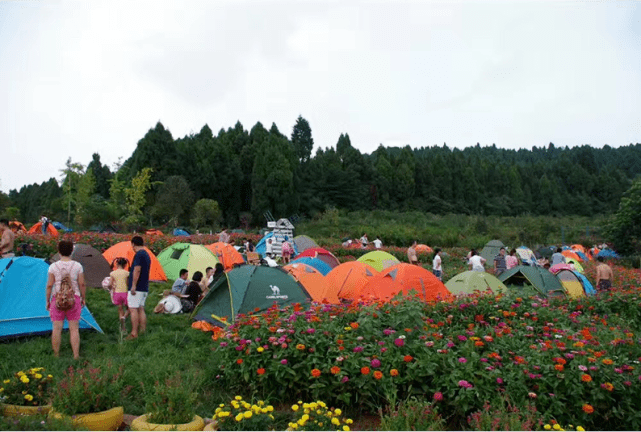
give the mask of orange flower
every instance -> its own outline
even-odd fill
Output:
[[[613,360],[612,360],[608,358],[607,358],[603,360],[602,359],[602,363],[605,365],[611,365],[613,364]]]
[[[321,371],[319,369],[315,368],[311,370],[311,375],[316,378],[320,376],[321,375]]]
[[[336,366],[333,366],[330,370],[331,373],[335,375],[339,373],[340,373],[341,370],[340,367]]]
[[[259,375],[263,375],[265,373],[265,369],[264,368],[260,368],[257,370],[257,374]]]
[[[396,369],[391,369],[390,371],[390,375],[393,376],[397,376],[399,375],[399,371]]]
[[[554,367],[556,370],[560,372],[564,370],[564,366],[561,364],[556,364]]]
[[[361,369],[361,373],[364,375],[368,375],[370,372],[370,368],[368,367],[362,367]]]
[[[556,359],[556,362],[562,365],[565,365],[567,363],[565,359],[559,357],[559,358]]]
[[[350,322],[350,327],[353,329],[357,329],[359,328],[359,324],[356,322],[352,322],[351,324]]]
[[[339,339],[335,342],[339,345],[341,345],[345,342],[343,340]]]
[[[375,371],[373,375],[375,379],[379,380],[383,377],[383,373],[379,371]]]
[[[614,388],[613,384],[608,382],[607,382],[603,384],[602,383],[602,387],[608,391],[612,392]]]
[[[243,359],[238,359],[237,358],[236,363],[240,365],[241,364],[243,363]]]
[[[476,341],[474,344],[475,346],[480,347],[484,346],[484,343],[480,341]]]
[[[584,343],[580,342],[577,342],[572,345],[577,348],[581,348],[584,347]]]
[[[409,363],[410,362],[414,359],[413,358],[411,355],[405,355],[403,359],[404,361]]]
[[[594,408],[589,404],[584,404],[582,407],[582,409],[585,413],[590,414],[594,412]]]
[[[306,348],[304,344],[297,344],[296,347],[297,350],[305,350],[305,348]]]
[[[584,382],[590,382],[592,381],[592,377],[591,376],[587,374],[583,374],[581,377],[581,380]]]

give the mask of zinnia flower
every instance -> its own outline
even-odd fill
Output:
[[[318,377],[321,375],[321,371],[319,369],[315,368],[313,370],[312,368],[311,374],[312,376],[317,378]]]
[[[241,364],[243,363],[243,359],[238,359],[237,358],[236,363],[240,365]]]
[[[375,379],[379,380],[383,377],[383,373],[380,371],[375,371],[373,375]]]
[[[412,361],[413,359],[414,358],[410,355],[405,355],[403,358],[404,361],[408,363]]]
[[[397,376],[399,375],[399,371],[396,369],[391,369],[390,371],[390,375],[393,376]]]
[[[397,347],[401,347],[404,346],[404,340],[400,338],[396,338],[398,339],[395,339],[394,343]]]
[[[587,374],[583,374],[581,377],[582,382],[590,382],[592,381],[592,377],[591,376]]]
[[[305,345],[301,344],[297,344],[296,347],[297,350],[305,350]]]
[[[340,367],[336,366],[333,366],[330,370],[331,373],[335,375],[339,373],[340,373],[341,370]]]
[[[594,412],[594,408],[589,404],[584,404],[582,407],[582,409],[585,413],[590,414]]]
[[[433,395],[433,399],[436,401],[441,401],[443,400],[443,396],[442,392],[437,392]]]
[[[377,368],[381,366],[381,363],[379,359],[373,359],[371,362],[371,366],[375,368]]]
[[[265,373],[265,369],[264,368],[260,368],[257,370],[257,374],[259,375],[263,375]]]
[[[461,363],[466,363],[467,361],[467,359],[463,357],[462,357],[458,359],[458,362]]]
[[[368,375],[370,372],[370,368],[368,367],[362,367],[361,369],[361,373],[364,375]]]

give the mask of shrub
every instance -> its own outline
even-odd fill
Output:
[[[385,414],[381,418],[381,430],[396,431],[408,431],[412,430],[423,431],[446,430],[446,423],[431,403],[422,402],[415,399],[410,399],[401,402],[394,408],[388,407]]]
[[[177,371],[163,381],[156,381],[153,389],[145,388],[144,383],[141,383],[146,404],[146,410],[148,414],[147,422],[158,424],[182,424],[191,422],[195,415],[195,407],[198,397],[194,390],[198,385],[199,376],[191,375],[186,376],[184,373]]]
[[[49,392],[49,387],[53,379],[52,375],[46,373],[45,368],[40,367],[36,368],[32,368],[26,371],[19,371],[10,378],[4,379],[0,385],[0,402],[7,404],[26,406],[39,406],[48,404]]]

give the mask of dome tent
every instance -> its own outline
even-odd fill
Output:
[[[228,272],[222,277],[212,284],[208,293],[198,305],[190,317],[197,321],[203,320],[216,325],[223,326],[234,323],[238,314],[249,314],[266,310],[276,303],[280,307],[290,304],[310,302],[311,297],[302,285],[283,269],[264,266],[244,265]]]
[[[126,259],[131,266],[135,253],[130,241],[124,241],[116,244],[107,249],[103,254],[103,257],[111,264],[116,258],[121,257]],[[167,281],[167,277],[161,265],[156,257],[151,250],[144,246],[145,251],[149,254],[151,261],[150,276],[149,274],[150,281],[160,282]]]
[[[169,279],[179,279],[180,269],[187,269],[191,278],[196,271],[200,271],[204,274],[207,267],[214,267],[219,262],[213,252],[204,246],[196,244],[178,242],[171,245],[159,253],[157,258],[166,274]]]
[[[506,246],[499,240],[492,240],[487,243],[479,254],[482,257],[489,263],[493,263],[494,259],[499,253],[500,249]]]
[[[497,278],[506,285],[521,285],[528,283],[533,286],[536,291],[545,296],[564,296],[566,292],[558,279],[550,272],[544,268],[531,266],[524,266],[520,265],[504,272]]]
[[[358,261],[352,261],[341,264],[330,271],[326,276],[326,283],[331,294],[337,297],[341,300],[353,301],[361,297],[363,287],[369,283],[373,277],[379,273],[379,272],[368,264]]]
[[[321,260],[317,258],[306,257],[302,257],[291,261],[291,264],[297,263],[301,264],[305,264],[309,265],[317,270],[324,276],[328,274],[332,269],[328,264]]]
[[[299,235],[293,238],[293,244],[298,249],[299,254],[308,249],[314,248],[318,248],[319,246],[314,240],[309,237],[305,235]]]
[[[70,258],[78,262],[82,265],[86,284],[88,287],[101,288],[103,279],[109,276],[111,271],[111,265],[98,250],[91,246],[86,244],[74,244],[73,251]],[[60,255],[57,253],[50,258],[52,263],[60,260]]]
[[[30,257],[0,258],[0,339],[29,335],[50,334],[53,328],[49,313],[46,309],[45,299],[49,265],[44,260]],[[81,330],[93,330],[104,333],[85,305],[82,309],[79,324]],[[68,323],[65,319],[64,328],[68,330]]]
[[[388,301],[399,294],[410,296],[411,295],[416,295],[425,301],[443,299],[450,296],[450,293],[440,280],[429,271],[419,266],[406,263],[401,263],[386,269],[374,277],[362,290],[362,296],[365,300],[369,298]]]
[[[212,244],[204,246],[208,249],[216,256],[219,262],[223,264],[225,270],[230,270],[237,265],[241,265],[245,263],[242,254],[235,249],[231,244],[221,242],[217,242]]]
[[[486,272],[472,271],[465,271],[451,278],[445,285],[448,290],[454,295],[463,294],[472,294],[476,291],[483,292],[489,290],[496,294],[502,291],[507,291],[507,287],[501,281],[491,274]]]
[[[357,261],[365,263],[369,265],[375,269],[380,272],[387,268],[391,267],[395,265],[400,264],[400,261],[392,255],[386,252],[382,251],[373,251],[365,254],[360,257]]]
[[[332,268],[334,268],[340,264],[340,261],[330,252],[323,248],[310,248],[302,252],[297,255],[297,258],[305,257],[309,257],[318,259],[324,262]]]
[[[301,263],[292,263],[283,267],[283,270],[285,270],[305,288],[315,302],[321,303],[324,302],[336,304],[340,303],[339,299],[333,292],[329,292],[329,287],[324,276],[317,270],[313,267],[309,265]]]

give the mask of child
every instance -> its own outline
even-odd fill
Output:
[[[124,258],[116,258],[115,262],[117,269],[111,272],[110,276],[111,278],[111,283],[110,288],[112,296],[112,303],[118,307],[121,331],[126,332],[125,320],[129,313],[127,306],[127,295],[128,293],[127,280],[129,276],[129,272],[124,268],[128,266],[128,261]]]

